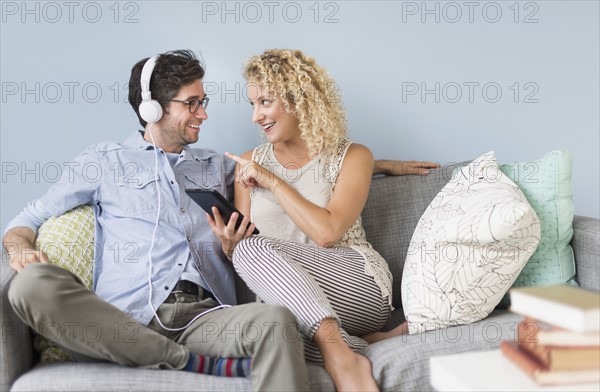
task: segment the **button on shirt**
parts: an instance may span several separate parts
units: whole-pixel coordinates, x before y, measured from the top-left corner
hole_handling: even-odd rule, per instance
[[[121,144],[106,142],[92,145],[71,162],[58,181],[38,200],[32,202],[7,226],[6,230],[18,226],[26,226],[35,231],[51,216],[57,216],[80,205],[93,204],[96,218],[96,251],[94,257],[94,291],[97,295],[130,315],[143,324],[148,324],[154,315],[147,302],[150,292],[154,309],[162,304],[182,275],[208,289],[223,303],[234,305],[236,301],[233,270],[222,252],[220,242],[210,229],[204,211],[184,192],[187,188],[212,188],[231,199],[235,162],[209,149],[195,149],[185,146],[172,167],[165,153],[144,140],[141,132],[137,132]],[[154,245],[149,256],[157,214],[160,209],[160,221],[154,239]],[[148,282],[148,268],[152,269],[152,291]],[[158,159],[158,174],[155,173],[155,154]]]
[[[194,259],[190,251],[188,258],[185,264],[184,270],[180,278],[182,280],[186,280],[194,283],[210,291],[209,286],[205,281],[197,269],[197,264]],[[184,158],[184,154],[168,153],[167,151],[166,155],[172,168],[174,168],[179,159],[180,158]],[[185,212],[185,208],[180,208],[180,211],[183,215]],[[190,241],[192,237],[187,237],[188,241]]]

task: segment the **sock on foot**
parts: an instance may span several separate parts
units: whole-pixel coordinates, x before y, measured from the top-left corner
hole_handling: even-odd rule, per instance
[[[183,370],[193,372],[211,375],[230,377],[245,377],[250,374],[251,360],[250,358],[219,358],[199,355],[190,353],[188,362],[186,366]]]

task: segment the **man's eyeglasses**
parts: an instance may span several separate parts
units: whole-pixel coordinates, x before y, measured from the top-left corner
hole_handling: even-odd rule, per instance
[[[209,98],[210,97],[206,96],[201,100],[196,98],[191,100],[186,100],[188,101],[172,99],[169,101],[182,103],[188,106],[189,112],[192,114],[196,113],[200,107],[201,105],[205,110],[207,107],[209,102]]]

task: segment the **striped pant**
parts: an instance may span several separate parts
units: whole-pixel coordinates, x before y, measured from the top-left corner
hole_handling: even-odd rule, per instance
[[[238,244],[234,251],[233,262],[235,269],[251,290],[263,301],[269,304],[279,304],[288,307],[297,318],[300,331],[305,339],[305,359],[316,362],[322,362],[321,354],[313,339],[321,321],[327,318],[335,319],[338,323],[343,338],[352,350],[357,350],[365,347],[368,343],[357,336],[380,330],[385,324],[391,312],[387,297],[382,298],[381,291],[372,277],[365,274],[365,261],[359,253],[350,248],[326,248],[259,236],[252,236]]]

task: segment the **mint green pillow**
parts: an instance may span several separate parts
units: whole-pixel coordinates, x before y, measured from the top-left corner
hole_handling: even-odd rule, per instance
[[[572,196],[572,157],[570,152],[556,150],[548,153],[539,160],[500,165],[500,170],[519,187],[536,213],[540,221],[541,229],[541,238],[537,248],[511,287],[537,286],[555,284],[577,285],[575,278],[575,264],[573,251],[570,242],[573,235],[572,223],[574,214]],[[499,304],[497,308],[506,308],[511,304],[507,293]],[[453,175],[461,169],[456,168]]]
[[[500,165],[501,171],[517,184],[539,217],[541,228],[541,238],[537,250],[531,257],[518,277],[512,287],[518,287],[557,284],[575,284],[575,264],[573,250],[570,244],[573,233],[572,225],[574,213],[572,195],[572,157],[569,152],[556,150],[548,153],[540,160]]]

